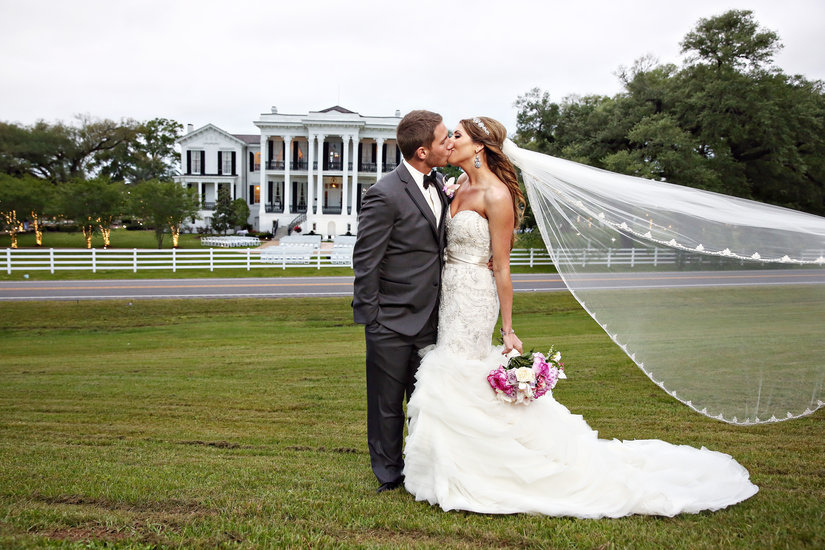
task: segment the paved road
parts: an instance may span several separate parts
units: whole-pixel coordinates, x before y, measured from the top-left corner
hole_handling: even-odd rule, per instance
[[[352,277],[319,277],[294,278],[180,279],[91,280],[77,281],[0,281],[0,301],[107,299],[210,298],[267,298],[321,296],[349,296],[352,292]],[[735,286],[805,284],[825,284],[825,270],[819,269],[723,272],[603,274],[591,274],[580,277],[580,282],[589,288],[600,289],[664,287]],[[544,292],[565,290],[565,285],[557,274],[513,274],[515,292]]]

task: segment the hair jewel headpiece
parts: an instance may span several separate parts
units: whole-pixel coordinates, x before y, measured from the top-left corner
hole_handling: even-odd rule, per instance
[[[472,120],[475,124],[479,126],[485,133],[485,134],[489,136],[490,132],[487,128],[483,121],[481,121],[479,117],[474,117]]]

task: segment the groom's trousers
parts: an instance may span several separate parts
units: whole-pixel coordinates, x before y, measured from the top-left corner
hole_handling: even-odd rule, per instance
[[[422,348],[435,343],[437,335],[437,307],[431,317],[419,334],[412,336],[402,335],[377,323],[365,326],[368,430],[368,443],[372,468],[380,483],[400,481],[403,470],[403,434],[405,423],[405,415],[403,407],[404,397],[408,400],[414,388],[416,372],[421,359],[419,353]]]

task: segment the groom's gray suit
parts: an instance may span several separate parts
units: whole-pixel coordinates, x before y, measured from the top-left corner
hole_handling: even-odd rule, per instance
[[[436,342],[438,305],[443,250],[445,243],[444,217],[448,205],[442,192],[437,193],[441,206],[441,218],[437,224],[431,207],[403,162],[369,189],[363,198],[358,223],[358,233],[353,255],[353,263],[355,276],[353,302],[355,323],[365,324],[368,415],[368,439],[372,468],[380,483],[392,483],[401,480],[403,465],[404,395],[409,398],[414,386],[414,376],[420,362],[419,350]],[[441,188],[441,175],[436,188]]]

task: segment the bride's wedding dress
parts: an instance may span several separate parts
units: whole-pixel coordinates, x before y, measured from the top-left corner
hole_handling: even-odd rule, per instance
[[[408,404],[409,430],[405,448],[405,487],[416,499],[439,505],[445,510],[457,509],[483,513],[527,513],[588,518],[648,514],[671,516],[681,513],[720,509],[749,498],[757,492],[746,470],[727,454],[654,440],[600,440],[580,415],[572,414],[549,393],[526,406],[498,401],[487,381],[487,373],[501,363],[501,349],[490,345],[498,314],[498,301],[493,274],[486,265],[491,252],[487,219],[469,209],[447,218],[448,243],[442,281],[438,342],[423,358],[417,374],[416,388]]]

